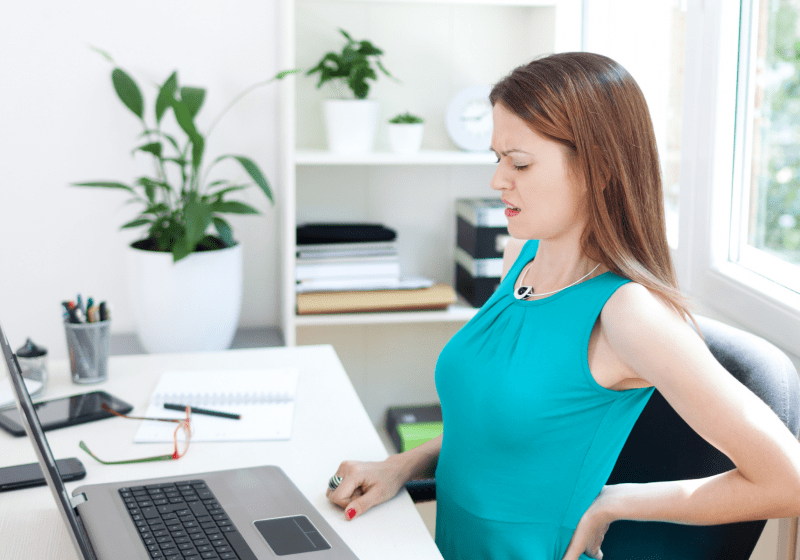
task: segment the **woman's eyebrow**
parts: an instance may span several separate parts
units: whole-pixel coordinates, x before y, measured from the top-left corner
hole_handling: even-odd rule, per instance
[[[493,148],[490,149],[495,153],[495,155],[499,156],[501,155],[506,156],[510,154],[524,154],[527,156],[531,155],[531,153],[524,150],[520,150],[519,148],[511,148],[510,150],[503,152],[499,152]]]
[[[513,148],[507,151],[503,152],[499,152],[493,148],[491,148],[494,153],[506,156],[512,153],[519,153],[527,155],[530,155],[530,153],[525,151],[518,148]]]

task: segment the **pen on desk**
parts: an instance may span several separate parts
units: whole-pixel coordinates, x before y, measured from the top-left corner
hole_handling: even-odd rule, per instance
[[[200,408],[191,406],[190,408],[192,413],[200,414],[219,417],[239,420],[242,416],[238,414],[218,411],[217,411]],[[171,410],[184,411],[187,405],[183,405],[168,403],[163,403],[163,408]]]

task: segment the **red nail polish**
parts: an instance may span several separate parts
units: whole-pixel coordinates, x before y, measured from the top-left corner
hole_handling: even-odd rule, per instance
[[[351,508],[347,510],[346,513],[349,519],[351,519],[355,516],[356,512],[353,508]]]

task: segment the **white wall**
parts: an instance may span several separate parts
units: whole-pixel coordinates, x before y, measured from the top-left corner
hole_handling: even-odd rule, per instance
[[[0,27],[0,155],[3,159],[0,186],[0,319],[14,349],[28,336],[48,348],[53,358],[66,356],[59,302],[74,298],[77,292],[113,303],[112,333],[134,331],[127,295],[126,247],[139,233],[117,229],[135,216],[135,207],[123,204],[127,196],[117,191],[83,189],[67,186],[72,181],[104,179],[129,181],[150,169],[146,156],[130,157],[141,128],[139,122],[117,99],[110,82],[111,65],[87,46],[95,45],[111,53],[119,65],[135,76],[146,97],[146,109],[152,111],[156,87],[176,68],[182,84],[208,88],[206,103],[197,119],[201,130],[243,89],[278,72],[278,0],[231,0],[223,3],[199,0],[140,0],[129,4],[96,0],[5,2]],[[265,212],[262,216],[231,218],[235,235],[244,245],[244,292],[241,326],[276,325],[277,321],[276,213],[255,186],[240,198]],[[207,143],[207,160],[225,153],[244,154],[258,162],[280,197],[277,175],[277,87],[253,91],[222,120]],[[230,162],[233,179],[247,180],[246,174]]]

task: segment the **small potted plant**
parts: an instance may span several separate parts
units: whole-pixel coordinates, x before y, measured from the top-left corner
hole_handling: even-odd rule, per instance
[[[393,152],[404,154],[415,153],[419,151],[422,141],[424,125],[424,120],[418,116],[407,112],[403,114],[400,114],[389,120],[388,130],[390,146]]]
[[[347,155],[368,153],[373,149],[379,103],[367,98],[370,86],[367,80],[377,80],[378,70],[387,76],[392,77],[382,64],[380,58],[384,52],[367,40],[355,41],[347,31],[338,29],[347,41],[340,52],[327,52],[316,66],[307,71],[306,75],[319,74],[318,89],[328,82],[335,88],[335,99],[327,99],[324,103],[324,111],[329,149],[333,152]]]
[[[103,180],[71,183],[75,186],[110,189],[126,192],[130,202],[141,206],[140,214],[120,228],[143,228],[143,238],[131,244],[129,263],[131,305],[140,341],[147,352],[214,350],[228,348],[236,329],[241,305],[242,261],[241,248],[224,214],[259,214],[258,209],[239,201],[229,200],[229,196],[255,184],[272,203],[273,195],[265,176],[254,161],[242,155],[220,155],[204,168],[205,140],[221,117],[248,92],[297,71],[281,72],[272,79],[252,85],[231,102],[203,134],[194,123],[205,99],[206,89],[179,85],[177,72],[173,72],[158,89],[152,115],[146,115],[144,98],[137,82],[104,52],[96,49],[114,65],[111,76],[114,89],[120,100],[141,122],[143,130],[132,153],[149,155],[153,161],[153,172],[125,182]],[[225,160],[236,161],[252,182],[241,182],[219,173],[209,175],[212,169]],[[164,127],[170,112],[177,124]]]

